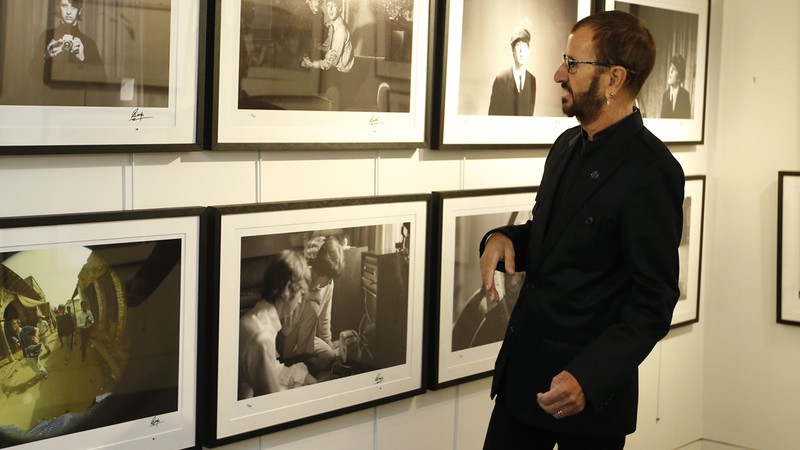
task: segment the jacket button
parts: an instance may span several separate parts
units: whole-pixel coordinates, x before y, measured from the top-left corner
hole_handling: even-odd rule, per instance
[[[513,326],[509,326],[509,333],[512,334],[514,333],[514,328]]]
[[[599,171],[595,170],[591,172],[590,176],[592,180],[596,180],[598,179],[600,174]]]
[[[585,220],[585,224],[590,225],[592,224],[594,219],[593,218],[592,216],[588,216]]]

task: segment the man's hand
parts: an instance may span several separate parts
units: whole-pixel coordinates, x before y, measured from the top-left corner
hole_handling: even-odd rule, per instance
[[[76,56],[79,61],[84,62],[85,60],[85,53],[84,46],[81,39],[77,37],[73,37],[72,44],[72,51]]]
[[[59,40],[51,39],[47,46],[46,51],[48,57],[53,58],[59,54],[63,51],[63,41]]]
[[[513,244],[509,238],[501,233],[493,233],[487,240],[485,246],[484,251],[480,259],[480,267],[484,289],[490,300],[496,302],[501,299],[494,284],[494,275],[498,262],[503,261],[505,266],[505,273],[509,275],[514,275],[515,271],[515,253]]]
[[[556,419],[561,419],[581,412],[585,407],[585,397],[582,389],[580,385],[573,375],[566,371],[563,371],[552,379],[550,389],[548,392],[537,394],[537,402],[542,409]]]

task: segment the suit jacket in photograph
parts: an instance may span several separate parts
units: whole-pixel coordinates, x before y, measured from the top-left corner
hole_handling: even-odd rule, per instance
[[[680,118],[691,119],[691,105],[689,92],[682,87],[679,87],[674,107],[670,101],[670,96],[669,89],[666,90],[662,97],[661,114],[660,118]]]
[[[510,68],[496,76],[493,84],[488,113],[490,115],[504,115],[533,116],[536,94],[536,78],[529,72],[525,71],[525,80],[522,91],[518,92],[516,83],[513,73],[513,69]]]
[[[480,249],[490,233],[501,232],[514,243],[516,271],[527,271],[526,280],[512,314],[495,366],[492,395],[501,394],[514,417],[543,428],[594,436],[621,436],[635,431],[638,399],[638,366],[670,328],[672,312],[678,298],[678,247],[682,231],[683,171],[666,146],[643,126],[641,114],[637,109],[604,136],[608,143],[590,152],[574,177],[568,192],[557,194],[560,200],[554,204],[561,178],[573,152],[581,147],[582,132],[579,126],[566,131],[558,138],[548,154],[532,220],[523,225],[507,226],[493,230],[484,237]],[[536,393],[549,391],[552,378],[565,369],[577,379],[587,398],[586,408],[580,413],[557,421],[543,411],[536,402]]]

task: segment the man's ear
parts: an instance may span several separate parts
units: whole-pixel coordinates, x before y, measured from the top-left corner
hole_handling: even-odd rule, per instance
[[[610,68],[609,73],[609,87],[617,91],[621,89],[624,84],[627,77],[627,71],[621,67],[616,66]]]

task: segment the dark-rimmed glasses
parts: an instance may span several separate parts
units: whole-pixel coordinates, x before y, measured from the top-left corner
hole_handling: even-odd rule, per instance
[[[562,57],[563,61],[566,66],[568,73],[574,74],[577,69],[577,64],[588,64],[603,67],[614,67],[620,65],[614,64],[605,63],[594,61],[589,61],[577,60],[569,56],[562,52]],[[636,74],[636,71],[631,69],[625,68],[628,72],[632,74]]]

